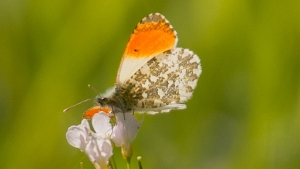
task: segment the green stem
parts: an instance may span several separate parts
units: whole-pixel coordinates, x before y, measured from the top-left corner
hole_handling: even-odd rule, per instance
[[[140,156],[137,157],[139,169],[142,169],[141,158]]]
[[[130,158],[127,158],[126,162],[127,160],[127,169],[130,169]]]
[[[130,165],[131,164],[127,163],[127,169],[130,169]]]
[[[110,159],[109,161],[110,165],[112,168],[113,169],[117,169],[117,165],[115,159],[114,158],[114,154]]]

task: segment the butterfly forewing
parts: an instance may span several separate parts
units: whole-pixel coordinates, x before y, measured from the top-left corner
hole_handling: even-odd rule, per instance
[[[126,47],[119,69],[117,79],[117,84],[121,84],[125,82],[137,71],[145,64],[151,59],[155,56],[165,51],[172,49],[176,46],[177,40],[177,33],[169,23],[169,21],[162,15],[158,13],[153,13],[155,14],[151,14],[144,18],[138,24],[131,35]]]

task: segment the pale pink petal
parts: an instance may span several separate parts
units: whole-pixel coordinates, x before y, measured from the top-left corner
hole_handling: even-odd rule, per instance
[[[117,147],[121,147],[122,145],[122,143],[125,147],[129,147],[136,137],[137,133],[141,123],[136,120],[135,116],[129,113],[116,113],[116,122],[117,124],[113,129],[112,139]]]
[[[92,119],[92,124],[94,129],[96,133],[102,137],[106,137],[111,135],[112,130],[112,126],[110,122],[110,118],[104,113],[100,112],[100,113],[95,114]]]
[[[67,140],[70,145],[76,148],[78,148],[82,151],[84,150],[87,144],[90,140],[90,133],[91,133],[89,125],[87,121],[88,120],[83,119],[80,125],[74,126],[69,127],[67,132],[66,135]]]
[[[111,156],[113,155],[111,141],[110,143],[109,139],[100,137],[94,135],[91,139],[91,140],[87,145],[85,151],[91,162],[96,166],[100,166],[101,169],[106,168],[107,168],[108,163]]]

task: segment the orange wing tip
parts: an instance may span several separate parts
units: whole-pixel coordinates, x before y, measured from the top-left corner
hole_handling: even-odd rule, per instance
[[[136,27],[130,38],[125,51],[124,55],[128,57],[146,57],[158,54],[171,49],[176,46],[177,40],[177,33],[163,15],[156,13],[155,14],[151,14],[143,19]]]
[[[89,109],[83,114],[83,118],[87,119],[91,119],[96,113],[103,112],[107,114],[108,114],[112,111],[110,110],[112,109],[103,107],[97,106],[95,106]]]

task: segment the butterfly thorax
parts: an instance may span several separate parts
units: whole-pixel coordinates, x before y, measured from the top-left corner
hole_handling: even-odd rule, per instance
[[[132,94],[130,94],[130,92],[132,88],[132,86],[130,86],[126,88],[119,87],[117,86],[114,90],[114,92],[109,95],[100,95],[96,97],[95,101],[103,107],[111,107],[113,111],[118,112],[118,111],[127,112],[131,110],[132,110]],[[118,109],[120,110],[115,110]]]

